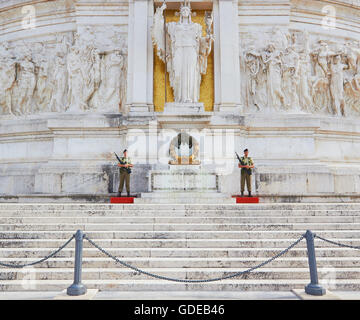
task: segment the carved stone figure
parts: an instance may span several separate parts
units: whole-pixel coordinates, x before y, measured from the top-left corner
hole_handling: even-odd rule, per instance
[[[297,92],[298,92],[299,101],[301,109],[306,112],[313,112],[313,104],[309,89],[310,87],[309,83],[311,75],[311,72],[310,63],[308,59],[307,53],[308,52],[304,51],[300,53],[299,68],[299,79]]]
[[[282,64],[281,57],[282,53],[275,49],[275,47],[273,44],[269,44],[262,56],[262,59],[266,67],[267,75],[268,94],[271,105],[274,109],[279,110],[284,103],[285,97],[284,99],[284,94],[282,90],[282,78],[281,74]]]
[[[360,49],[359,42],[355,41],[350,41],[352,42],[347,42],[345,45],[345,54],[344,52],[347,61],[348,67],[349,72],[351,72],[353,76],[360,73]]]
[[[359,116],[360,114],[360,74],[356,74],[352,80],[347,82],[344,86],[345,100],[345,115],[354,115]]]
[[[332,57],[332,61],[330,63],[330,91],[332,99],[333,107],[333,114],[340,115],[344,115],[344,76],[343,71],[346,66],[341,62],[341,58],[340,54],[337,54]]]
[[[13,56],[7,42],[2,43],[0,49],[0,114],[12,114],[17,116],[47,112],[62,112],[67,111],[80,112],[95,109],[115,112],[119,112],[125,101],[126,89],[126,52],[124,39],[112,39],[107,42],[108,50],[100,54],[100,50],[95,46],[95,42],[101,43],[91,28],[87,27],[88,37],[76,33],[73,35],[60,33],[55,35],[55,46],[50,42],[33,42],[30,47],[26,41],[19,41],[12,44],[16,49],[17,56]],[[112,50],[111,44],[117,48]],[[70,41],[71,37],[75,41]]]
[[[49,111],[49,103],[51,99],[52,93],[52,88],[50,84],[50,58],[43,44],[37,42],[36,45],[39,48],[36,55],[34,55],[35,65],[35,70],[37,78],[36,84],[36,88],[34,96],[34,105],[32,111],[32,113]]]
[[[349,116],[353,115],[358,116],[360,115],[360,43],[356,41],[352,41],[345,44],[345,52],[346,62],[348,66],[347,70],[345,70],[344,89],[345,111],[345,115]]]
[[[12,114],[11,105],[11,90],[15,82],[16,71],[15,70],[15,59],[9,51],[9,44],[5,41],[0,48],[0,114]]]
[[[90,110],[89,102],[98,88],[100,83],[100,62],[99,51],[90,43],[82,43],[80,40],[78,35],[76,35],[74,44],[71,48],[67,60],[67,66],[69,82],[69,104],[68,111],[76,111],[74,112]]]
[[[329,75],[328,60],[328,56],[332,54],[332,53],[329,49],[328,44],[324,41],[319,41],[320,47],[317,53],[313,54],[316,58],[315,74],[319,77],[323,77],[325,78]]]
[[[337,42],[327,39],[314,40],[314,33],[310,36],[308,32],[293,31],[289,34],[276,26],[267,33],[260,35],[256,32],[241,35],[240,45],[243,49],[240,59],[240,72],[242,79],[242,99],[245,106],[250,111],[264,111],[274,109],[270,112],[285,112],[300,111],[308,113],[360,117],[360,41],[350,40],[345,43]],[[263,43],[256,39],[263,39]]]
[[[81,58],[81,67],[84,83],[83,100],[82,105],[85,110],[89,110],[89,102],[92,98],[94,94],[99,87],[100,81],[101,80],[100,75],[100,59],[99,50],[91,44],[87,44],[83,48]]]
[[[68,79],[69,87],[68,104],[69,102],[68,111],[80,111],[82,107],[83,101],[83,84],[84,80],[81,67],[81,62],[80,55],[81,55],[79,46],[75,45],[70,48],[70,53],[68,54],[67,63]]]
[[[209,32],[206,37],[202,37],[202,28],[200,24],[191,22],[191,12],[190,3],[185,2],[181,5],[180,12],[180,21],[167,23],[164,29],[164,19],[163,12],[166,7],[165,2],[161,7],[157,8],[154,18],[154,23],[152,33],[153,40],[157,47],[157,53],[161,60],[166,63],[167,72],[169,72],[170,84],[174,92],[175,103],[196,103],[199,101],[200,91],[201,75],[206,73],[206,65],[207,57],[211,50],[212,36]],[[208,22],[212,19],[207,18]]]
[[[272,33],[272,43],[278,50],[282,50],[286,49],[289,45],[289,41],[291,38],[289,33],[288,32],[284,32],[280,27],[277,26],[273,28]]]
[[[25,49],[22,57],[17,64],[17,77],[14,86],[12,90],[12,110],[15,115],[23,115],[32,113],[33,101],[33,97],[36,84],[35,68],[30,51],[26,50]]]
[[[51,80],[52,94],[49,106],[50,111],[54,112],[58,112],[65,111],[67,94],[68,92],[68,75],[66,65],[66,58],[63,51],[57,51],[54,58],[54,65],[55,65],[53,73]]]
[[[293,46],[289,46],[285,51],[282,57],[283,64],[282,69],[283,67],[282,74],[282,85],[285,98],[285,109],[299,109],[299,100],[296,88],[299,81],[299,55],[295,50]]]
[[[97,106],[97,108],[104,111],[108,111],[119,112],[121,109],[124,102],[125,88],[125,60],[120,50],[113,50],[113,51],[101,53],[101,83],[99,88],[94,95],[92,102],[93,105]]]
[[[261,97],[260,87],[258,79],[261,75],[259,74],[261,70],[261,57],[260,53],[256,52],[254,46],[251,46],[247,52],[245,52],[244,58],[246,66],[248,72],[249,86],[249,93],[250,103],[256,106],[258,110],[264,109],[263,108],[266,103]],[[266,93],[265,96],[266,99]]]
[[[315,112],[326,113],[332,113],[329,76],[330,78],[330,71],[328,67],[328,57],[333,53],[328,49],[328,44],[324,41],[319,41],[320,47],[309,55],[313,58],[314,67],[314,71],[315,75],[313,81],[312,92]]]

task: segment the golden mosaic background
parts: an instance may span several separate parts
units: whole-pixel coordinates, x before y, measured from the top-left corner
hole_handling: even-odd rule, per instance
[[[154,80],[154,93],[153,97],[154,101],[154,110],[157,112],[164,110],[165,98],[165,74],[164,76],[165,69],[165,65],[156,54],[156,48],[154,48],[154,74],[153,72]],[[214,83],[213,52],[213,46],[211,52],[208,58],[207,73],[202,76],[200,91],[200,102],[204,102],[205,111],[213,111],[214,99]],[[196,12],[196,16],[192,16],[192,21],[203,26],[203,36],[206,36],[206,26],[204,20],[205,10],[192,10]],[[179,17],[174,15],[177,10],[165,10],[166,22],[175,22],[179,20]],[[170,85],[168,74],[167,75],[167,81],[166,85],[167,95],[167,102],[174,102],[174,98],[172,89]]]

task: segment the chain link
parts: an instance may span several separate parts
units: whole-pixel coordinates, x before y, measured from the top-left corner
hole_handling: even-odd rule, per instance
[[[54,256],[63,249],[74,239],[75,235],[74,235],[60,247],[58,249],[47,256],[37,261],[25,264],[8,264],[0,262],[0,266],[11,268],[23,268],[27,266],[30,266],[41,263],[45,261]]]
[[[276,255],[269,259],[253,267],[246,270],[229,275],[221,277],[203,280],[179,279],[163,276],[151,273],[140,269],[120,260],[102,248],[90,239],[84,234],[84,239],[85,239],[96,248],[109,257],[122,265],[135,271],[149,276],[155,278],[162,280],[166,280],[170,281],[188,283],[203,283],[223,280],[233,278],[238,276],[243,275],[261,267],[271,262],[277,258],[285,254],[286,253],[304,239],[305,235],[304,233],[302,236],[288,247]]]
[[[331,244],[338,245],[336,246],[342,247],[356,249],[360,249],[360,247],[358,246],[353,246],[344,244],[330,240],[324,238],[316,234],[315,233],[314,238],[318,238],[323,241],[327,242]]]

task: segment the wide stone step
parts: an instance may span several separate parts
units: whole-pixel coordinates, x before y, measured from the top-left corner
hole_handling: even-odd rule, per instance
[[[152,231],[124,231],[110,231],[101,230],[97,231],[87,231],[86,234],[90,239],[102,239],[106,238],[111,239],[259,239],[268,238],[275,239],[280,238],[297,239],[307,230],[296,230],[292,231],[286,230],[263,230],[260,232],[256,230],[238,231]],[[0,239],[69,239],[76,231],[65,231],[58,230],[54,231],[0,231]],[[320,230],[318,233],[316,229],[311,231],[317,232],[319,236],[329,239],[341,238],[360,238],[360,230]]]
[[[265,257],[256,257],[250,256],[248,257],[232,257],[196,258],[188,257],[184,258],[168,257],[161,258],[161,257],[152,258],[142,257],[120,257],[117,259],[139,268],[161,268],[163,267],[170,268],[248,268],[253,267],[269,259]],[[334,257],[317,257],[318,267],[360,267],[360,259],[357,257]],[[280,257],[268,264],[269,267],[295,268],[300,267],[304,268],[308,267],[308,262],[306,254],[305,255],[292,257],[293,256]],[[107,257],[83,257],[83,268],[99,268],[118,267],[122,265]],[[74,265],[74,259],[69,257],[53,257],[44,262],[36,265],[37,268],[72,268]],[[1,262],[9,264],[24,264],[33,262],[37,260],[33,258],[2,258]]]
[[[183,223],[185,224],[167,223],[163,224],[159,223],[127,223],[129,224],[119,223],[102,224],[98,223],[94,224],[76,224],[72,223],[68,224],[61,224],[57,223],[53,224],[0,224],[0,232],[7,231],[75,231],[80,229],[85,232],[90,231],[135,231],[139,230],[144,231],[161,231],[165,232],[182,231],[239,231],[245,231],[250,230],[254,231],[279,230],[295,230],[306,231],[307,229],[316,230],[360,230],[360,223],[303,223],[261,224],[248,223],[240,224],[208,224],[204,223],[200,224]]]
[[[163,280],[105,280],[83,280],[88,289],[96,288],[100,290],[107,291],[164,291],[236,291],[288,291],[292,289],[303,289],[309,282],[309,280],[303,279],[297,279],[293,280],[285,279],[258,279],[224,280],[215,282],[196,284],[180,283]],[[62,291],[72,284],[72,280],[28,280],[25,282],[22,280],[2,280],[0,283],[0,290],[5,291],[20,291],[24,290],[41,291]],[[349,280],[338,279],[331,287],[332,290],[357,291],[360,289],[360,280],[351,279]]]
[[[226,209],[239,210],[237,209],[248,210],[308,210],[360,210],[360,203],[270,203],[248,204],[74,204],[46,204],[42,203],[20,204],[9,204],[0,203],[0,210],[25,210],[29,209],[36,210],[107,210],[114,209],[121,210],[125,209],[130,210],[148,210],[165,209],[167,210],[190,209],[194,210],[199,209],[205,210],[212,209],[222,210]]]
[[[108,210],[127,210],[131,211],[144,210],[154,210],[158,209],[163,210],[215,210],[251,210],[255,211],[260,210],[271,210],[275,211],[280,210],[354,210],[360,210],[360,202],[355,204],[342,203],[331,203],[327,204],[315,203],[278,203],[274,204],[268,203],[255,203],[223,204],[199,204],[195,203],[189,204],[130,204],[127,203],[123,204],[116,203],[116,204],[53,204],[6,204],[0,203],[0,211],[5,210],[23,211],[32,210],[64,210],[68,211],[83,210],[93,210],[97,211]]]
[[[93,216],[89,217],[76,217],[78,216],[60,217],[47,216],[41,217],[16,217],[8,216],[0,217],[0,224],[74,224],[104,224],[109,223],[113,224],[120,223],[146,224],[150,223],[159,224],[173,223],[177,224],[181,223],[202,224],[239,224],[243,223],[250,224],[263,223],[263,224],[294,223],[360,223],[360,215],[354,216],[305,216],[301,217],[269,216],[247,216],[213,217],[209,216],[205,217],[198,216],[184,216],[180,217],[172,216],[163,217],[153,216],[144,217],[138,216],[109,216],[97,217]]]
[[[235,269],[229,268],[208,268],[204,269],[194,268],[188,268],[184,269],[176,268],[144,268],[144,271],[157,275],[178,279],[203,280],[231,276],[248,269],[244,268]],[[41,268],[35,268],[23,270],[3,268],[0,274],[0,280],[72,280],[74,277],[74,268],[51,268],[47,269]],[[231,279],[288,279],[301,279],[310,280],[309,268],[262,268],[245,274],[237,276]],[[120,268],[84,268],[82,272],[82,280],[117,280],[126,279],[135,281],[141,279],[154,279],[145,274],[128,269]],[[339,279],[360,279],[360,270],[355,268],[337,268],[335,271],[334,268],[319,268],[318,272],[319,280],[326,281],[333,281]]]
[[[114,256],[127,258],[134,257],[147,257],[150,259],[158,257],[170,258],[173,257],[212,258],[250,257],[261,257],[268,258],[274,256],[280,252],[280,248],[196,248],[109,248],[103,248]],[[39,259],[48,255],[55,250],[46,248],[28,249],[18,248],[20,249],[8,249],[0,248],[0,262],[5,258],[28,258]],[[316,257],[360,257],[360,250],[336,247],[334,248],[318,248],[316,250]],[[104,254],[95,248],[84,248],[83,253],[83,257],[102,257]],[[301,248],[295,247],[285,254],[290,257],[302,256],[306,256],[307,249],[304,247]],[[55,255],[58,257],[75,257],[75,252],[74,248],[65,248]]]
[[[120,210],[116,209],[108,210],[52,210],[42,210],[38,209],[28,210],[4,210],[0,211],[0,217],[50,217],[124,217],[148,217],[152,218],[157,217],[218,217],[265,217],[300,217],[298,218],[317,216],[321,217],[336,216],[345,216],[358,217],[360,214],[360,210],[315,210],[311,209],[307,210],[242,210],[238,208],[220,209],[197,209],[175,210],[158,208],[158,209],[149,210],[145,209],[131,210],[126,209]]]
[[[227,199],[232,198],[222,193],[214,191],[187,191],[183,192],[179,191],[176,192],[172,191],[163,191],[159,192],[149,192],[141,193],[140,197],[137,197],[136,200],[140,200],[151,199],[153,200],[161,198],[165,198],[170,199],[175,201],[179,198],[184,198],[193,199],[191,198],[200,199],[205,198],[207,199],[212,198],[223,199]],[[190,204],[193,203],[197,203],[195,202],[189,202]]]
[[[244,207],[259,208],[263,209],[266,208],[294,208],[307,208],[311,207],[324,208],[339,208],[343,207],[352,208],[360,208],[360,202],[345,203],[331,202],[319,202],[299,203],[295,202],[291,203],[279,203],[264,203],[252,204],[246,203],[238,204]],[[27,208],[31,207],[52,208],[82,208],[86,207],[91,208],[103,208],[121,206],[130,206],[127,204],[121,204],[99,203],[90,203],[86,202],[82,203],[47,203],[42,202],[38,203],[0,203],[0,209],[5,208]],[[188,207],[201,206],[195,203],[194,203],[183,205],[184,204],[178,205],[175,204],[171,206],[184,207]],[[150,207],[156,207],[160,204],[148,204],[146,205],[131,205],[134,206],[141,207],[145,206]],[[223,206],[229,206],[228,204]],[[165,205],[168,207],[170,205]],[[110,196],[109,199],[110,202]]]
[[[184,204],[195,203],[212,204],[216,205],[217,204],[235,204],[237,199],[233,198],[214,198],[208,197],[210,198],[185,197],[181,197],[173,199],[164,197],[165,198],[158,198],[154,199],[148,198],[135,198],[134,201],[135,204],[151,204],[155,203],[160,204]]]
[[[163,210],[159,208],[158,210],[85,210],[19,210],[15,211],[9,210],[4,210],[0,211],[0,217],[50,217],[119,217],[137,217],[142,218],[147,217],[151,218],[162,217],[205,217],[203,218],[210,217],[265,217],[300,217],[298,218],[315,216],[322,217],[342,216],[359,217],[360,215],[360,210],[277,210],[237,210],[233,209],[223,210],[204,209],[188,210]]]
[[[203,249],[212,248],[279,248],[283,249],[287,247],[297,239],[283,239],[279,238],[273,239],[268,239],[263,239],[174,239],[176,240],[168,239],[96,239],[96,243],[102,247],[107,248],[205,248]],[[35,250],[44,248],[50,250],[56,249],[65,243],[68,239],[0,239],[0,246],[3,248],[18,248],[19,250],[30,249]],[[331,240],[353,246],[360,246],[360,238],[332,238]],[[336,247],[335,245],[322,241],[319,239],[315,239],[315,244],[316,248],[321,247]],[[297,244],[297,247],[306,247],[306,241],[304,240]],[[84,247],[92,247],[92,245],[86,241],[82,242]],[[75,242],[73,241],[66,248],[74,247]]]

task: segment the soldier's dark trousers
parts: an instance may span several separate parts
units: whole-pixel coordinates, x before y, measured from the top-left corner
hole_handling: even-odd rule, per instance
[[[244,171],[242,171],[241,174],[241,192],[244,192],[245,185],[245,181],[246,181],[247,189],[250,193],[251,191],[251,175]]]
[[[129,195],[130,191],[130,173],[129,173],[125,171],[121,172],[120,170],[120,181],[119,188],[118,192],[121,193],[123,189],[124,183],[125,181],[126,183],[126,190]]]

